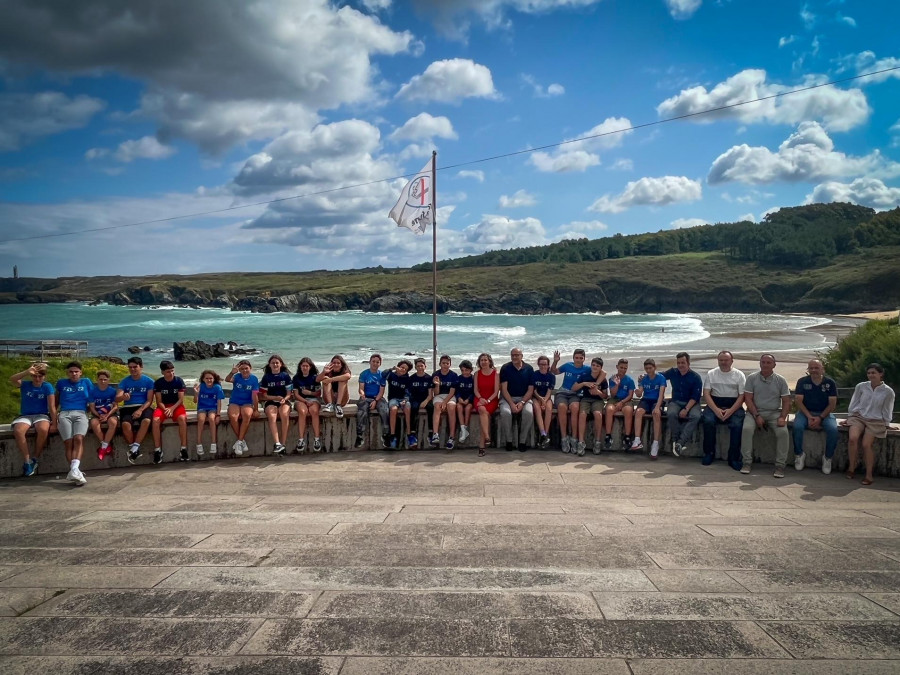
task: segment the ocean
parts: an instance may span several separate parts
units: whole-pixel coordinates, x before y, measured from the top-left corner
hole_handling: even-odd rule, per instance
[[[431,361],[432,325],[431,314],[373,313],[354,311],[298,314],[256,314],[217,309],[66,304],[0,305],[1,339],[64,339],[89,341],[89,355],[109,355],[127,358],[129,345],[149,346],[152,350],[141,355],[150,374],[157,373],[159,361],[173,358],[172,341],[237,342],[263,352],[251,360],[260,370],[269,354],[279,353],[293,371],[301,356],[310,356],[319,365],[339,353],[352,365],[365,363],[373,352],[381,353],[387,366],[409,355],[422,356]],[[613,313],[530,315],[451,313],[438,316],[438,352],[452,355],[454,364],[466,357],[473,361],[480,352],[490,352],[499,363],[506,362],[512,346],[522,347],[526,360],[533,363],[540,354],[551,356],[557,348],[567,360],[575,348],[583,347],[590,356],[600,355],[608,362],[621,356],[638,359],[650,356],[672,360],[676,351],[686,350],[695,357],[712,355],[722,349],[751,354],[763,351],[809,353],[832,345],[827,327],[830,318],[800,315],[730,314],[629,314]],[[229,358],[178,364],[178,373],[193,378],[209,366],[223,374],[231,368]]]

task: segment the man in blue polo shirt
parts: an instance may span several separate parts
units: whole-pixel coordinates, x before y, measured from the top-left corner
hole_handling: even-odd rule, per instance
[[[796,385],[794,401],[798,411],[794,418],[793,433],[795,457],[795,469],[799,471],[805,467],[805,454],[803,450],[804,433],[806,429],[814,430],[819,429],[826,431],[826,448],[822,463],[822,472],[830,475],[832,462],[838,442],[837,422],[833,412],[837,404],[837,385],[833,379],[825,376],[823,363],[818,359],[811,359],[808,364],[808,375],[799,379]]]
[[[676,366],[661,373],[672,385],[672,396],[667,409],[667,423],[673,445],[672,452],[677,458],[691,441],[694,433],[701,419],[700,403],[703,393],[703,382],[702,377],[690,368],[690,355],[686,352],[679,352],[676,356]]]
[[[522,452],[526,451],[528,437],[533,428],[533,407],[531,400],[534,390],[534,372],[532,366],[523,362],[523,353],[520,348],[514,348],[511,352],[511,361],[503,366],[500,371],[500,383],[501,399],[499,404],[501,433],[506,440],[506,451],[514,450],[514,444],[512,440],[512,414],[521,414],[519,429],[518,449]]]

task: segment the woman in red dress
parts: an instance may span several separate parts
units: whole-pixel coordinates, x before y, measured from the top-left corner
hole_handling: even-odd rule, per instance
[[[484,457],[486,445],[490,445],[491,416],[495,413],[498,407],[500,390],[499,373],[495,370],[492,358],[489,354],[482,353],[478,358],[477,362],[479,367],[474,384],[475,407],[480,419],[481,430],[478,455]]]

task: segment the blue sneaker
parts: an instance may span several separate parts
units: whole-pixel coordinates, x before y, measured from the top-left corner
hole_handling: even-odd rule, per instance
[[[701,461],[702,465],[707,466],[711,465],[713,463],[714,459],[714,455],[704,455]]]
[[[409,434],[407,438],[408,449],[413,449],[417,447],[418,443],[417,436],[414,434]]]
[[[24,462],[23,465],[23,476],[26,477],[33,475],[34,470],[32,464],[29,462]]]
[[[389,445],[390,449],[397,449],[398,445],[398,440],[396,436],[397,435],[392,435],[389,441]]]

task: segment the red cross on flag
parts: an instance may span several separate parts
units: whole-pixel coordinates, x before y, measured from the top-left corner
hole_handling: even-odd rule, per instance
[[[434,221],[432,192],[434,183],[432,172],[432,163],[431,161],[413,178],[406,185],[402,191],[399,199],[391,211],[389,215],[399,226],[408,228],[418,235],[423,234],[429,225],[433,225]]]

